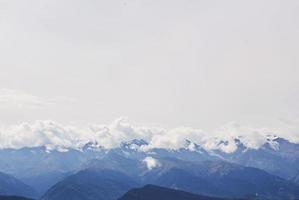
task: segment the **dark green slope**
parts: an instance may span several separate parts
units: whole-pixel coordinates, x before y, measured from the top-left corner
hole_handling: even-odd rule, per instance
[[[142,188],[134,189],[132,189],[120,198],[117,200],[229,200],[229,199],[213,197],[209,197],[200,195],[193,194],[188,192],[161,187],[153,185],[147,185]]]
[[[0,200],[32,200],[34,199],[24,198],[26,197],[14,196],[4,196],[0,195]]]

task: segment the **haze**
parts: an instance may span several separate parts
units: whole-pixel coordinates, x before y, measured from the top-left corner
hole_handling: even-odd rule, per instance
[[[235,121],[256,126],[277,126],[277,123],[296,124],[299,114],[299,36],[299,1],[293,0],[211,1],[192,0],[188,1],[170,0],[155,1],[119,0],[112,1],[94,0],[0,0],[0,124],[17,124],[25,121],[44,120],[50,119],[64,123],[78,124],[95,123],[107,123],[121,116],[126,116],[134,123],[167,127],[186,126],[213,129],[231,121]]]

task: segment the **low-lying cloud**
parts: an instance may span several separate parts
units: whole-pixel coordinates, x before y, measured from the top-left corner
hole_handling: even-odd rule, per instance
[[[33,123],[23,123],[19,125],[11,126],[0,129],[0,148],[15,148],[30,147],[45,146],[49,149],[57,149],[62,151],[69,148],[81,149],[87,142],[93,142],[102,147],[109,149],[119,147],[122,142],[126,142],[135,139],[141,139],[146,141],[148,145],[143,146],[139,149],[145,151],[154,148],[164,148],[176,150],[180,148],[190,148],[186,144],[187,140],[200,145],[208,151],[217,149],[229,153],[235,151],[237,147],[236,139],[249,148],[257,149],[267,142],[275,147],[275,141],[271,140],[278,136],[289,140],[292,142],[299,142],[299,136],[297,131],[285,132],[263,128],[255,128],[242,126],[236,123],[231,123],[210,133],[204,132],[203,130],[186,127],[180,127],[171,129],[167,129],[151,127],[134,126],[129,123],[126,118],[120,118],[109,124],[105,125],[93,124],[82,128],[63,125],[53,121],[37,121]]]
[[[149,157],[144,158],[142,162],[145,163],[146,166],[148,170],[151,170],[155,168],[160,166],[161,165],[159,161],[156,159],[152,157],[148,156]]]

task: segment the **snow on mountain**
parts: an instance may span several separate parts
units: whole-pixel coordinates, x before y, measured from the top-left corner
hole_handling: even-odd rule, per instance
[[[199,147],[206,151],[212,151],[219,150],[226,153],[232,153],[238,150],[239,142],[247,149],[259,149],[267,144],[270,148],[278,150],[280,145],[274,140],[279,137],[293,142],[294,143],[299,141],[299,135],[291,134],[279,134],[280,131],[263,128],[254,128],[241,126],[236,123],[231,123],[215,131],[207,133],[201,130],[188,127],[181,127],[169,129],[136,126],[132,126],[126,119],[120,118],[112,123],[105,125],[89,125],[89,127],[81,128],[71,126],[67,126],[51,121],[37,121],[33,123],[24,123],[16,126],[12,126],[0,129],[0,149],[8,148],[19,149],[25,147],[39,147],[43,146],[47,148],[48,152],[55,150],[62,152],[68,151],[70,149],[76,149],[80,150],[88,148],[97,149],[113,149],[125,145],[126,142],[138,140],[143,142],[139,144],[126,144],[128,148],[145,151],[156,148],[176,150],[183,148],[199,151]]]

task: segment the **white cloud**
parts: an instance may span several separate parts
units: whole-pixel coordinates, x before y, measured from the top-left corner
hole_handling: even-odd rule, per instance
[[[73,148],[77,147],[81,143],[79,142],[84,140],[84,136],[73,127],[65,126],[52,121],[37,121],[32,124],[25,123],[15,126],[11,126],[7,128],[3,128],[0,131],[0,148],[13,148],[32,147],[45,146],[49,149],[63,149],[72,147]]]
[[[293,130],[289,133],[285,133],[282,131],[263,128],[255,128],[243,126],[236,123],[231,123],[213,132],[208,133],[201,130],[188,127],[180,127],[172,129],[153,128],[133,126],[124,118],[120,118],[110,124],[104,125],[93,124],[88,127],[82,128],[66,126],[52,121],[37,121],[33,123],[24,123],[19,125],[7,127],[0,129],[0,148],[15,148],[41,146],[45,146],[50,149],[80,148],[89,141],[96,142],[98,145],[108,149],[118,147],[121,143],[135,139],[142,139],[148,142],[148,145],[139,148],[145,151],[154,148],[164,148],[176,150],[183,147],[190,149],[190,143],[187,147],[186,139],[200,145],[207,150],[213,150],[218,149],[228,153],[235,151],[237,147],[236,139],[240,140],[246,147],[256,149],[268,142],[268,139],[275,138],[274,136],[279,136],[294,142],[299,142],[299,134]],[[277,149],[276,143],[270,140],[271,145]],[[193,146],[190,150],[194,150]]]
[[[163,148],[178,149],[185,146],[187,140],[194,142],[199,144],[202,143],[202,140],[205,135],[205,134],[202,130],[190,128],[188,127],[177,127],[179,128],[169,129],[171,130],[162,129],[157,133],[153,134],[151,139],[149,142],[149,148]]]
[[[144,158],[142,162],[146,164],[148,170],[152,170],[152,169],[160,166],[161,165],[159,161],[156,159],[152,157],[148,157]]]
[[[257,149],[267,142],[267,140],[270,136],[274,136],[279,135],[278,130],[273,130],[265,128],[257,128],[242,126],[236,123],[237,122],[232,122],[218,129],[210,134],[211,137],[206,137],[203,146],[207,149],[219,149],[224,152],[229,153],[234,152],[237,148],[237,144],[235,139],[237,139],[244,145],[248,148]]]
[[[108,148],[113,148],[119,146],[122,142],[131,140],[136,139],[141,139],[150,140],[155,131],[154,130],[140,127],[136,127],[138,128],[132,126],[127,122],[126,118],[119,118],[112,123],[108,125],[90,125],[90,130],[94,133],[92,139],[97,141],[100,145],[105,147]]]

